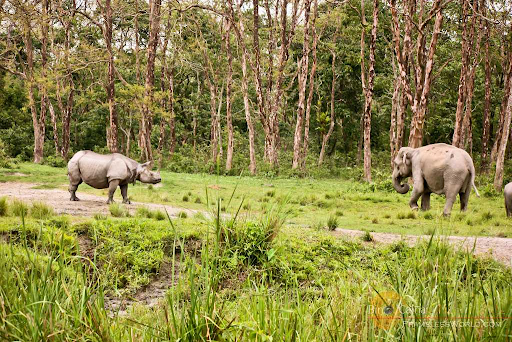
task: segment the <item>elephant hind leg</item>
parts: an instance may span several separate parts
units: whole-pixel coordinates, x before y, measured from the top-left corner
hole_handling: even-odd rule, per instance
[[[506,198],[505,199],[505,205],[507,217],[512,217],[512,199]]]
[[[471,188],[465,190],[465,192],[461,192],[459,193],[460,201],[460,210],[464,213],[467,209],[469,198],[471,192]]]
[[[453,189],[449,189],[445,192],[446,198],[446,200],[443,212],[443,214],[445,217],[450,216],[452,208],[457,196],[458,192],[457,190]]]
[[[430,209],[430,197],[431,193],[429,192],[425,192],[422,194],[421,201],[421,210],[426,211]]]

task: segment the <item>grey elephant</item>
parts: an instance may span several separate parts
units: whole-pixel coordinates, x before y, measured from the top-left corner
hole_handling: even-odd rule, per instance
[[[76,196],[76,191],[79,185],[83,182],[97,189],[102,189],[109,188],[108,203],[112,203],[114,194],[119,185],[123,199],[123,203],[130,203],[129,199],[127,195],[128,184],[137,181],[154,184],[161,182],[160,174],[149,170],[150,162],[142,164],[121,154],[117,153],[103,155],[90,151],[79,151],[72,157],[68,163],[68,177],[70,182],[69,189],[71,196],[70,201],[80,201]]]
[[[505,205],[507,216],[508,217],[512,217],[512,182],[510,183],[508,183],[504,188],[504,195]]]
[[[471,190],[473,187],[479,198],[479,194],[474,183],[475,175],[475,170],[472,159],[466,151],[447,144],[439,143],[425,146],[418,148],[402,147],[393,161],[394,166],[392,177],[395,190],[401,194],[409,192],[409,185],[400,183],[403,179],[412,176],[413,184],[413,190],[409,204],[412,209],[418,209],[417,201],[421,196],[421,210],[430,210],[430,193],[444,194],[446,198],[443,214],[449,216],[457,195],[460,195],[461,211],[466,211]]]

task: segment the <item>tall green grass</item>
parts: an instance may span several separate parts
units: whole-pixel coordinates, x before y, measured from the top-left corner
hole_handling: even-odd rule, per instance
[[[476,258],[469,253],[457,251],[436,237],[412,247],[399,243],[377,249],[354,242],[333,239],[326,231],[297,231],[283,226],[284,216],[277,207],[269,208],[265,216],[241,217],[238,209],[231,215],[222,216],[220,200],[206,233],[194,237],[200,239],[200,248],[190,252],[189,242],[181,227],[169,219],[165,227],[163,222],[132,218],[120,220],[95,220],[76,227],[64,225],[55,228],[53,221],[29,221],[38,231],[22,225],[18,229],[19,238],[10,244],[0,244],[0,340],[84,340],[101,341],[149,340],[194,341],[436,341],[510,341],[512,309],[511,270],[491,260]],[[170,260],[172,286],[159,306],[151,309],[139,306],[129,309],[126,318],[104,309],[105,292],[113,282],[120,284],[126,278],[134,289],[142,287],[161,266],[164,257]],[[98,265],[86,266],[70,247],[74,239],[74,232],[80,230],[95,242]],[[376,317],[374,303],[376,298],[390,292],[396,294],[398,301],[389,304],[401,314],[391,317],[393,324],[381,324]],[[53,240],[48,239],[59,232],[62,236]],[[181,226],[189,220],[177,220]]]

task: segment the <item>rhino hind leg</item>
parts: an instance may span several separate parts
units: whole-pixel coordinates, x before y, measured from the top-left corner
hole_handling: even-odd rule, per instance
[[[114,201],[113,197],[116,190],[119,185],[120,180],[111,180],[109,183],[109,193],[108,197],[107,204],[113,203]]]
[[[75,171],[77,172],[70,172],[68,175],[70,181],[69,190],[69,191],[71,195],[70,200],[73,201],[79,201],[80,199],[76,196],[76,192],[78,187],[82,182],[82,180],[78,170]]]
[[[123,199],[123,203],[127,204],[131,204],[131,202],[128,197],[127,194],[128,188],[128,184],[123,184],[125,185],[121,185],[120,188]]]

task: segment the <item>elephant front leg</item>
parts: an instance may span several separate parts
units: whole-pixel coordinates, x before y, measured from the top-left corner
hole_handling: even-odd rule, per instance
[[[409,204],[411,208],[411,209],[415,210],[419,209],[418,208],[417,200],[421,197],[424,191],[423,180],[419,181],[414,181],[414,186],[410,200]]]
[[[128,185],[129,184],[123,184],[125,185],[121,185],[120,188],[123,199],[123,203],[127,204],[131,204],[131,203],[127,195]]]
[[[119,180],[111,180],[109,184],[109,193],[108,197],[107,204],[113,203],[114,201],[113,197],[116,190],[119,185]]]
[[[431,193],[429,192],[425,192],[422,194],[421,203],[421,209],[424,211],[430,210],[430,199]]]

